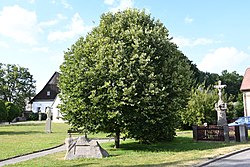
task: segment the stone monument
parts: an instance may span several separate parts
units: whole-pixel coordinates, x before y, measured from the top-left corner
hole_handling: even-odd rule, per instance
[[[226,85],[222,85],[220,80],[219,82],[218,80],[218,85],[215,85],[214,88],[218,89],[218,93],[219,99],[217,103],[215,105],[215,109],[217,112],[217,125],[222,126],[227,125],[226,113],[227,109],[227,104],[223,102],[222,97],[222,92],[221,92],[224,87],[226,87]]]
[[[101,147],[97,141],[87,139],[85,136],[79,137],[75,139],[74,140],[71,136],[68,138],[66,138],[65,142],[67,151],[65,156],[65,160],[69,160],[79,158],[100,158],[107,157],[109,156],[108,152]]]
[[[51,115],[52,117],[51,108],[50,107],[46,107],[46,111],[45,109],[47,116],[45,128],[45,132],[47,133],[51,133],[52,132],[51,129]]]
[[[38,120],[41,121],[42,121],[42,115],[40,107],[38,110]]]

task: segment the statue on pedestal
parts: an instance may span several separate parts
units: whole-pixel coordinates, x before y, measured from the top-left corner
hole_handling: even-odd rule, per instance
[[[45,109],[47,116],[45,128],[45,132],[47,133],[51,133],[52,132],[51,129],[51,118],[52,114],[51,109],[50,107],[46,107],[46,111]]]
[[[222,85],[220,80],[219,82],[218,80],[218,85],[215,85],[214,88],[218,89],[219,100],[218,101],[215,105],[215,109],[217,112],[217,125],[218,125],[222,126],[227,125],[226,113],[227,109],[227,104],[223,102],[222,97],[222,92],[221,92],[224,87],[226,87],[226,85]]]

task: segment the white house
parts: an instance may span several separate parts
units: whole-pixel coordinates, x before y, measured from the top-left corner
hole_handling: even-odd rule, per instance
[[[243,96],[244,110],[244,116],[250,116],[250,68],[247,68],[245,72],[243,80],[241,86],[240,90],[243,92]]]
[[[66,122],[62,119],[63,117],[59,109],[58,110],[58,105],[59,105],[61,101],[60,100],[59,95],[57,95],[54,101],[51,106],[52,114],[53,112],[53,122]]]
[[[58,84],[59,75],[61,75],[57,72],[55,72],[43,88],[30,102],[32,105],[32,111],[35,113],[41,111],[39,112],[45,113],[46,106],[47,107],[51,107],[53,116],[53,122],[63,122],[62,119],[61,114],[60,114],[58,109],[57,106],[60,102],[60,100],[58,96],[59,91]]]

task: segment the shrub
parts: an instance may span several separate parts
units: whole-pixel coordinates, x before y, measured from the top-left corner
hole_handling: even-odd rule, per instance
[[[10,102],[5,102],[5,105],[7,113],[7,121],[10,123],[12,120],[20,115],[20,110],[17,106]]]
[[[5,121],[7,118],[7,113],[6,109],[5,104],[1,99],[0,101],[0,122]]]

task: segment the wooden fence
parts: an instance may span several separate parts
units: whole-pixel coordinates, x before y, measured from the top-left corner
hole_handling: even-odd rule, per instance
[[[240,133],[239,126],[230,126],[232,127],[224,126],[211,125],[209,126],[193,126],[193,140],[196,141],[226,141],[224,142],[235,141],[239,142],[241,141],[240,137]],[[246,136],[247,135],[248,137],[248,134],[244,135]]]

